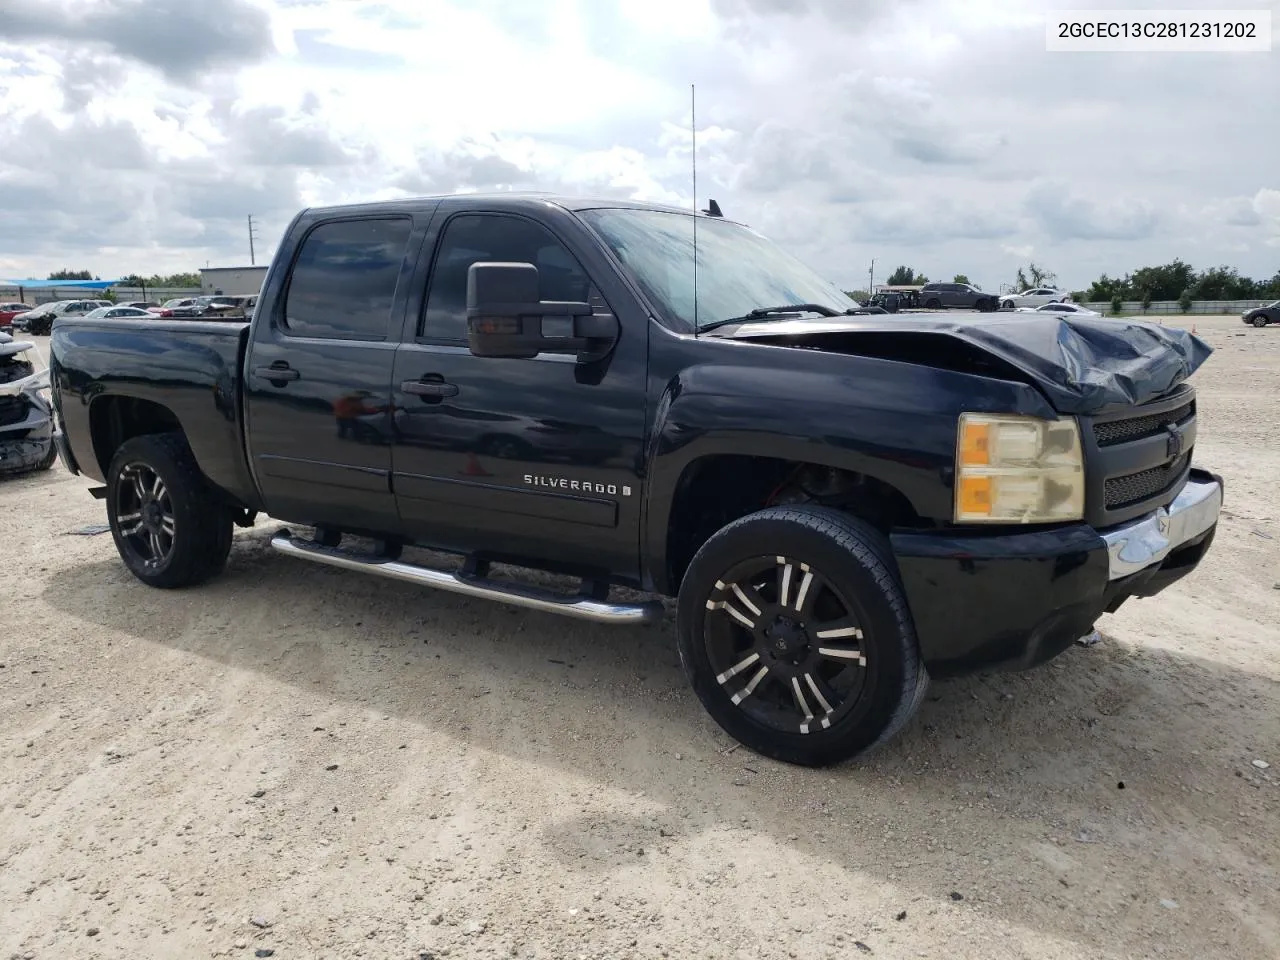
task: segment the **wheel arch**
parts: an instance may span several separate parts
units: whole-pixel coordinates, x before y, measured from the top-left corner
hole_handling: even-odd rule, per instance
[[[90,434],[94,458],[105,477],[116,451],[128,440],[145,434],[170,432],[185,433],[177,415],[168,407],[155,401],[124,395],[108,394],[96,397],[91,403],[89,409]]]
[[[651,568],[647,573],[657,592],[674,596],[695,553],[716,531],[733,521],[765,507],[789,503],[810,503],[834,506],[860,518],[887,535],[893,529],[929,526],[899,488],[875,473],[832,464],[805,452],[787,456],[781,452],[764,455],[732,451],[706,451],[671,469],[667,485],[671,495],[657,498],[666,507],[660,516],[650,516],[647,527]]]

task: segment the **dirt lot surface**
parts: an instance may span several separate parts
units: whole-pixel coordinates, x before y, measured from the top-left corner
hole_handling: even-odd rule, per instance
[[[1217,352],[1200,372],[1200,460],[1227,478],[1226,514],[1206,565],[1157,599],[1134,602],[1101,622],[1103,643],[1073,649],[1037,672],[940,682],[906,733],[865,763],[821,771],[784,767],[732,746],[685,687],[670,627],[605,629],[313,566],[273,554],[265,541],[277,523],[239,531],[227,574],[196,591],[145,589],[123,569],[109,535],[75,535],[105,517],[86,480],[55,470],[1,485],[0,548],[7,587],[0,654],[0,957],[733,958],[1277,958],[1280,948],[1280,328],[1253,330],[1231,317],[1195,321]]]

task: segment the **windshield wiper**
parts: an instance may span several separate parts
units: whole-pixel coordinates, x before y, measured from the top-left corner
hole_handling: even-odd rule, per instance
[[[778,315],[807,312],[816,313],[828,317],[839,316],[843,313],[825,305],[807,303],[755,308],[743,316],[724,319],[712,322],[699,327],[698,332],[704,332],[730,324],[763,319]]]

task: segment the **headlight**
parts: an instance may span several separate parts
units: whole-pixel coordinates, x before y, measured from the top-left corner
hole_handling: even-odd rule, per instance
[[[1083,518],[1085,484],[1079,426],[1074,418],[1049,421],[1026,416],[974,414],[967,413],[960,415],[956,456],[955,515],[956,523],[1042,523],[1078,520]]]

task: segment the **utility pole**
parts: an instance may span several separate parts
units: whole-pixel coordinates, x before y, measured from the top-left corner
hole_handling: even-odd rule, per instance
[[[249,244],[251,265],[256,265],[254,241],[255,239],[255,226],[253,220],[253,214],[248,214]]]
[[[874,294],[874,273],[875,259],[873,258],[870,265],[869,277],[868,294],[869,296]]]

